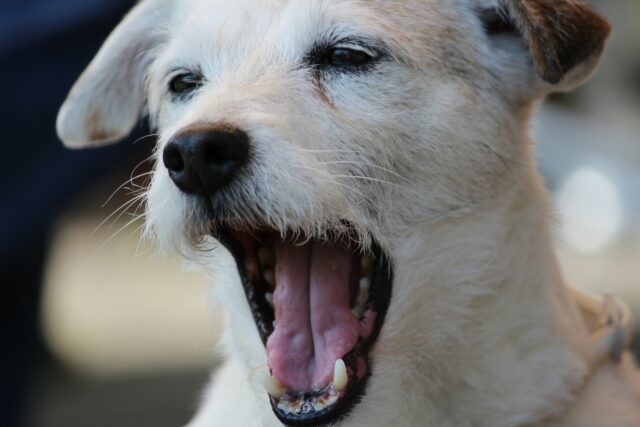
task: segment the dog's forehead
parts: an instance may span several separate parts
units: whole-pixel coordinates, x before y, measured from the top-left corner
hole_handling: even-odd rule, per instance
[[[438,0],[424,0],[416,2],[393,0],[238,0],[231,2],[220,0],[186,0],[180,7],[174,17],[172,28],[172,42],[181,46],[200,47],[207,49],[215,48],[219,53],[232,49],[237,51],[277,46],[278,50],[294,52],[301,48],[306,48],[321,35],[334,32],[333,36],[352,37],[370,37],[384,40],[393,45],[398,45],[408,49],[419,40],[424,40],[427,33],[435,34],[447,26],[453,2],[443,8]]]

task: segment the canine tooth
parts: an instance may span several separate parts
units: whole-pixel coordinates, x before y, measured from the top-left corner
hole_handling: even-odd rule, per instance
[[[260,247],[257,254],[260,265],[264,268],[272,268],[275,264],[275,255],[274,251],[270,248],[266,247]]]
[[[284,388],[280,382],[275,378],[271,375],[266,372],[261,371],[259,375],[259,381],[266,390],[268,394],[276,398],[280,398],[284,392]]]
[[[333,385],[334,389],[338,391],[342,391],[346,386],[348,382],[348,376],[345,363],[342,359],[338,359],[335,363],[334,368]]]
[[[361,257],[361,267],[363,272],[367,275],[371,273],[373,268],[373,261],[372,257],[368,255],[365,255]]]
[[[265,293],[265,299],[267,302],[271,307],[273,309],[274,306],[273,301],[273,294],[269,292]]]
[[[275,286],[275,276],[273,270],[265,270],[263,273],[263,277],[266,282],[271,286]]]

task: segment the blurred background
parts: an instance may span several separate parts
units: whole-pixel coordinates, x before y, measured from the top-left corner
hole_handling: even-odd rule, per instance
[[[68,90],[114,26],[134,2],[130,0],[3,0],[0,10],[0,73],[4,98],[0,111],[0,124],[5,132],[0,187],[0,425],[9,427],[130,426],[177,426],[186,423],[197,405],[201,391],[218,359],[216,347],[222,321],[208,305],[206,279],[175,259],[159,257],[149,245],[140,241],[141,207],[135,197],[145,185],[151,165],[147,160],[154,142],[143,125],[125,144],[82,152],[64,151],[54,134],[55,115]],[[586,86],[569,95],[555,95],[546,102],[532,128],[538,143],[539,165],[554,196],[561,224],[557,229],[558,250],[569,282],[599,292],[610,292],[626,300],[640,319],[640,24],[639,0],[593,1],[614,25],[615,32],[598,75]]]

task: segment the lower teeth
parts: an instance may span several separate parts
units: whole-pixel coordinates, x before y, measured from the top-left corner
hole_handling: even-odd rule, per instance
[[[335,363],[334,367],[333,386],[336,391],[342,391],[346,386],[348,382],[348,376],[345,363],[342,359],[338,359]]]
[[[278,408],[286,413],[305,414],[315,411],[321,411],[333,405],[339,398],[341,393],[346,387],[349,380],[345,362],[340,358],[335,362],[333,379],[332,383],[312,395],[304,392],[296,392],[286,391],[280,382],[274,377],[266,372],[261,373],[259,379],[269,395],[279,400],[278,404]]]
[[[259,378],[260,383],[261,383],[268,393],[270,395],[276,398],[280,398],[284,392],[284,388],[280,382],[274,377],[266,372],[261,372]]]
[[[336,403],[340,397],[340,393],[330,386],[313,396],[309,396],[306,394],[301,394],[285,393],[280,399],[277,406],[279,410],[287,414],[303,415],[324,410],[330,407]]]

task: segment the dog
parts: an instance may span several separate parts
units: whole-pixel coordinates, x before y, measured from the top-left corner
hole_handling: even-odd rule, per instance
[[[305,425],[505,427],[509,426],[640,427],[640,377],[628,349],[630,318],[625,305],[612,298],[587,295],[566,285],[554,254],[550,200],[536,168],[528,126],[540,99],[552,92],[571,90],[585,81],[596,68],[610,32],[609,23],[581,0],[242,0],[143,0],[126,16],[73,87],[59,114],[56,131],[68,147],[81,148],[115,142],[127,136],[144,113],[159,133],[153,179],[147,193],[147,230],[166,250],[175,250],[202,265],[211,274],[215,296],[226,312],[225,365],[214,374],[198,412],[188,427]]]

